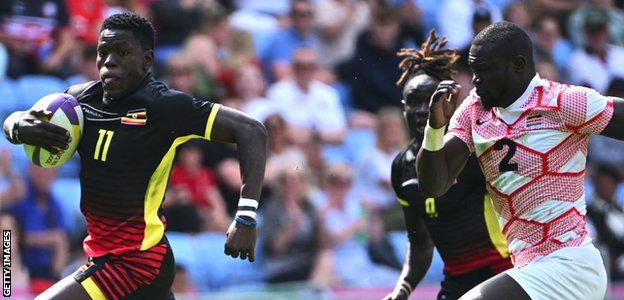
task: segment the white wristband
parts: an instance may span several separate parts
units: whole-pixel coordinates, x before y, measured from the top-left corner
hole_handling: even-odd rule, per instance
[[[236,212],[236,216],[244,216],[249,217],[255,220],[256,218],[256,211],[258,207],[258,201],[253,199],[245,198],[240,198],[239,200],[238,207],[238,211]]]
[[[436,129],[432,128],[427,122],[424,132],[423,148],[427,150],[432,152],[441,150],[444,145],[444,140],[445,128],[444,126],[440,128]]]

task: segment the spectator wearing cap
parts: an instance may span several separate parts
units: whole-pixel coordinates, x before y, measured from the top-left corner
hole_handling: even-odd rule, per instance
[[[617,45],[624,46],[624,11],[618,8],[613,6],[613,1],[609,0],[590,0],[574,12],[568,19],[568,31],[571,41],[575,47],[584,47],[590,42],[585,39],[584,28],[588,20],[595,16],[597,11],[602,14],[601,17],[607,28],[609,43]]]
[[[570,60],[570,77],[571,83],[578,85],[584,85],[595,89],[602,94],[606,92],[609,82],[615,77],[624,77],[624,47],[609,44],[608,37],[608,12],[602,9],[596,9],[588,12],[583,29],[584,37],[587,42],[585,47],[577,49],[573,53]]]

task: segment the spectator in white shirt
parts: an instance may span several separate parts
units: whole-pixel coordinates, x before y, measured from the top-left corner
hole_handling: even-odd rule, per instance
[[[294,53],[292,62],[293,70],[293,76],[280,81],[272,85],[269,89],[267,95],[270,100],[286,120],[289,126],[290,134],[297,144],[304,143],[309,140],[311,134],[317,132],[320,136],[323,143],[330,144],[341,144],[344,139],[347,127],[345,115],[337,91],[333,88],[315,79],[318,68],[318,56],[316,52],[307,48],[301,48]]]
[[[471,24],[473,16],[478,7],[489,11],[491,15],[491,19],[492,23],[498,22],[502,20],[502,14],[500,9],[494,4],[487,0],[446,0],[441,5],[438,16],[438,27],[440,30],[440,36],[446,36],[448,41],[447,47],[460,49],[470,44],[471,40],[477,33],[473,31]]]
[[[584,32],[587,45],[584,49],[577,49],[572,55],[570,61],[570,78],[573,84],[582,85],[586,85],[595,89],[601,93],[605,93],[611,80],[615,77],[624,77],[624,48],[622,47],[608,44],[608,33],[607,28],[608,18],[604,11],[600,10],[596,10],[591,14],[587,15],[584,27]]]

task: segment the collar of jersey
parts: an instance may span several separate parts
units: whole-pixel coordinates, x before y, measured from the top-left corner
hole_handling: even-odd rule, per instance
[[[495,114],[498,118],[503,120],[505,123],[510,124],[514,123],[517,119],[528,108],[522,106],[528,101],[529,101],[534,90],[538,86],[546,86],[548,83],[541,79],[541,78],[537,72],[521,96],[509,106],[505,108],[494,107],[493,110]]]

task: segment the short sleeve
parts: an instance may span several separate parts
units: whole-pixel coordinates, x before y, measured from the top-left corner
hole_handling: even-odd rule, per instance
[[[454,136],[462,140],[468,147],[471,153],[475,151],[474,146],[472,135],[472,127],[471,117],[473,113],[472,110],[478,103],[472,96],[468,96],[456,110],[451,118],[446,136],[445,135],[445,140],[447,140]]]
[[[613,102],[611,98],[602,95],[593,89],[574,86],[562,91],[560,103],[561,111],[561,115],[566,126],[578,133],[583,134],[598,134],[602,132],[609,122],[613,114]]]
[[[409,207],[409,200],[402,192],[401,186],[401,182],[403,156],[401,153],[394,158],[391,168],[391,184],[399,204],[404,207]]]
[[[212,128],[221,105],[207,101],[196,99],[186,94],[175,91],[169,91],[170,95],[160,100],[159,107],[159,113],[165,116],[165,126],[178,137],[191,135],[195,135],[210,140],[212,135]]]

